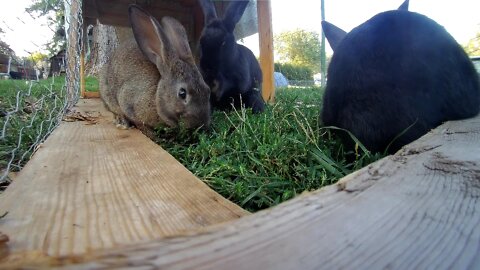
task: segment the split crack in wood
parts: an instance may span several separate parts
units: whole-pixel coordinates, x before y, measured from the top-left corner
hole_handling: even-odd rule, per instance
[[[396,156],[401,157],[409,156],[411,155],[415,155],[427,152],[433,150],[442,146],[443,145],[434,145],[432,146],[413,147],[407,147],[402,149]]]
[[[424,167],[429,170],[439,172],[445,175],[456,175],[455,179],[457,179],[463,183],[463,189],[466,194],[471,197],[476,198],[480,198],[480,171],[479,166],[476,162],[468,161],[458,161],[452,160],[445,156],[440,153],[436,152],[431,155],[432,157],[429,161],[423,164]]]
[[[381,168],[388,166],[385,164],[388,162],[383,162],[379,163],[376,163],[368,166],[368,170],[367,171],[369,176],[361,181],[361,184],[357,184],[354,188],[347,188],[347,184],[350,181],[342,181],[336,183],[337,191],[343,191],[349,193],[355,193],[362,192],[373,186],[376,181],[386,176],[393,174],[398,167],[392,171],[393,170],[387,171]],[[399,163],[393,158],[389,160],[395,163]]]
[[[474,162],[466,161],[458,161],[452,160],[438,152],[432,153],[432,158],[427,162],[422,165],[429,170],[435,171],[439,171],[446,174],[455,174],[470,175],[473,173],[480,173],[480,170],[476,169],[480,166]]]

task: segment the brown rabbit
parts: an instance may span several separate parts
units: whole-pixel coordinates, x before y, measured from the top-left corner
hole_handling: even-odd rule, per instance
[[[135,39],[129,40],[119,45],[102,71],[100,78],[100,95],[105,105],[115,116],[115,121],[118,128],[128,128],[133,124],[149,137],[153,136],[153,128],[160,124],[165,124],[169,126],[175,126],[182,120],[187,128],[207,127],[210,122],[210,90],[204,81],[196,65],[188,43],[186,32],[182,25],[174,19],[169,17],[164,17],[160,23],[146,12],[136,5],[130,5],[129,10],[130,20]]]

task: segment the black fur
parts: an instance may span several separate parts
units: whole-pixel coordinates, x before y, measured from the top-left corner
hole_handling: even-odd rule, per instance
[[[211,98],[212,107],[223,110],[232,109],[232,102],[236,108],[243,104],[248,108],[252,108],[253,112],[257,113],[263,111],[265,105],[260,92],[262,80],[262,73],[258,62],[253,53],[246,47],[236,43],[233,31],[246,8],[248,1],[234,1],[228,6],[223,19],[217,18],[213,3],[208,0],[199,0],[205,15],[205,25],[200,40],[200,69],[205,81],[210,87],[212,91]]]
[[[464,51],[442,26],[423,15],[403,10],[380,13],[354,29],[344,37],[337,46],[328,69],[328,81],[323,101],[322,119],[325,126],[336,126],[350,131],[372,152],[383,151],[393,141],[387,152],[393,153],[403,146],[413,141],[445,121],[474,117],[480,111],[480,87],[479,78],[469,58]],[[395,137],[405,131],[403,135],[394,140]]]
[[[405,0],[407,1],[404,1],[398,9],[399,10],[401,10],[408,11],[409,7],[409,0]]]

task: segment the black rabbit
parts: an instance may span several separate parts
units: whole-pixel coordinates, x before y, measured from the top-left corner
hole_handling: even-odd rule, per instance
[[[456,120],[475,116],[480,111],[480,85],[479,78],[468,56],[449,33],[440,25],[423,15],[408,11],[408,1],[397,10],[384,12],[376,15],[347,34],[342,30],[326,22],[322,22],[322,27],[334,52],[328,71],[328,81],[323,101],[323,107],[321,115],[324,125],[335,126],[348,130],[354,135],[371,151],[375,152],[387,150],[392,153],[423,135],[443,122],[449,120]],[[344,138],[348,148],[352,146],[352,140]]]
[[[260,91],[262,80],[262,73],[258,62],[254,55],[249,49],[244,46],[237,44],[233,32],[236,25],[241,18],[249,2],[250,1],[234,1],[229,4],[222,19],[217,18],[216,10],[213,4],[210,0],[199,0],[201,6],[205,17],[205,25],[200,40],[200,67],[204,80],[210,87],[212,91],[211,96],[212,107],[223,110],[232,108],[232,102],[235,107],[239,107],[242,103],[246,108],[252,108],[254,113],[263,112],[265,105]]]

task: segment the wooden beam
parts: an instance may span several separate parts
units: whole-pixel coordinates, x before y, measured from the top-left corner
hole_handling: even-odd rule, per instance
[[[204,26],[204,17],[203,12],[200,7],[201,6],[193,6],[192,9],[194,21],[194,35],[193,40],[191,44],[191,49],[195,58],[197,63],[199,63],[199,47],[198,43],[200,39]]]
[[[95,20],[99,18],[100,16],[98,13],[98,7],[96,2],[99,0],[83,0],[82,5],[83,13],[83,17],[85,21],[85,18],[90,18],[93,20]]]
[[[274,76],[273,36],[272,27],[271,2],[270,0],[260,0],[257,2],[258,22],[259,37],[260,49],[260,63],[263,75],[262,96],[266,102],[274,102],[275,95]]]
[[[135,129],[121,130],[115,127],[111,113],[107,112],[99,99],[81,99],[79,103],[43,144],[9,187],[0,197],[0,214],[9,213],[0,219],[0,233],[8,236],[8,258],[2,251],[2,241],[0,236],[0,269],[10,268],[1,263],[21,262],[44,256],[62,256],[73,257],[85,254],[92,250],[105,249],[166,237],[184,235],[208,226],[233,220],[249,213],[220,196],[192,174],[181,164],[159,146]]]
[[[100,98],[100,93],[98,91],[94,92],[86,91],[82,97],[85,98]]]
[[[84,47],[85,43],[83,41],[85,37],[81,37],[82,42],[83,42],[83,50],[80,53],[80,95],[83,99],[84,98],[86,97],[86,93],[85,70],[85,45]]]

